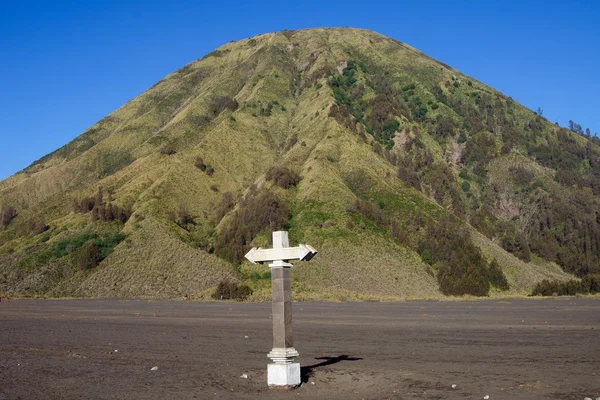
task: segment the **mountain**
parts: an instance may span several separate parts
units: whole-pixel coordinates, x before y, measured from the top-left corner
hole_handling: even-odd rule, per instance
[[[438,298],[448,295],[529,294],[544,278],[557,284],[600,273],[600,235],[598,209],[600,189],[599,148],[596,138],[587,138],[557,126],[504,95],[401,42],[370,31],[355,29],[311,29],[266,34],[227,44],[176,71],[81,134],[76,139],[0,183],[0,294],[14,296],[44,296],[208,298],[214,293],[252,293],[250,299],[267,299],[270,295],[269,267],[241,261],[250,246],[268,246],[272,229],[287,229],[292,243],[308,243],[319,250],[317,258],[296,264],[293,271],[294,297],[301,299],[371,299]]]

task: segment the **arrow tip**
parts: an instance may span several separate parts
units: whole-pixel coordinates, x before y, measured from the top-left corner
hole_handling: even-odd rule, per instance
[[[312,246],[305,244],[300,244],[300,247],[304,248],[305,252],[304,256],[299,260],[301,261],[310,261],[318,252]]]
[[[245,258],[251,262],[251,263],[255,264],[257,263],[254,258],[253,256],[253,252],[258,248],[254,247],[245,255]]]

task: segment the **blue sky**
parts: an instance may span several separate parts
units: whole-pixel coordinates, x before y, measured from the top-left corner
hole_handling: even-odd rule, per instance
[[[76,137],[97,121],[139,94],[166,75],[225,43],[267,32],[316,27],[348,26],[373,30],[407,43],[433,57],[497,89],[533,110],[541,106],[547,119],[565,126],[570,119],[600,134],[600,80],[598,71],[600,63],[600,1],[470,1],[451,2],[446,0],[373,2],[359,1],[246,2],[231,0],[224,2],[182,1],[12,1],[0,0],[0,180],[11,175]]]

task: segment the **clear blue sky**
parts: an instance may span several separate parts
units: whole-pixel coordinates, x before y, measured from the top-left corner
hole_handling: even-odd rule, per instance
[[[345,26],[369,29],[405,42],[433,57],[497,89],[533,110],[541,106],[547,119],[565,126],[570,119],[600,134],[600,1],[492,1],[468,0],[456,2],[445,0],[376,2],[372,1],[212,1],[54,1],[0,0],[0,180],[18,171],[37,159],[67,143],[103,117],[139,94],[166,75],[225,43],[262,33],[291,29]]]

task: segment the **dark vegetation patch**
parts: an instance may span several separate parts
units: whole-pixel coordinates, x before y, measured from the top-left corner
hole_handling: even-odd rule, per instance
[[[231,192],[224,192],[219,203],[217,204],[216,208],[216,212],[215,219],[217,225],[226,214],[234,208],[236,203],[234,196]]]
[[[132,208],[130,204],[125,207],[120,207],[112,202],[112,194],[109,192],[108,202],[104,200],[104,195],[102,187],[99,187],[97,194],[93,196],[86,197],[79,201],[75,199],[73,203],[74,213],[86,213],[91,212],[91,221],[101,221],[105,222],[110,221],[117,221],[124,223],[128,221],[132,213]]]
[[[252,294],[252,290],[246,285],[227,280],[222,280],[218,285],[216,291],[212,295],[212,299],[223,300],[229,299],[242,300],[246,298]]]
[[[94,268],[99,264],[102,259],[102,253],[101,249],[94,241],[90,241],[82,246],[78,256],[78,265],[80,269],[86,270]]]
[[[16,207],[10,206],[12,205],[7,205],[2,208],[2,212],[1,214],[2,220],[1,220],[3,228],[9,226],[11,222],[15,219],[18,214],[15,208]]]
[[[13,266],[13,269],[22,273],[27,273],[32,272],[58,259],[64,259],[73,265],[77,265],[81,268],[85,269],[89,269],[94,267],[111,253],[114,249],[125,237],[122,233],[116,233],[105,235],[101,235],[91,232],[87,232],[70,236],[62,239],[52,245],[44,242],[25,251]]]
[[[357,199],[354,205],[354,210],[361,214],[362,216],[371,221],[374,222],[376,227],[386,229],[390,220],[388,213],[383,210],[379,205],[369,200],[365,200]]]
[[[322,86],[318,81],[319,79],[331,76],[333,73],[333,68],[329,66],[323,66],[313,71],[309,76],[305,78],[304,85],[306,87],[311,87],[315,86],[316,89],[320,89]]]
[[[215,172],[213,167],[209,164],[205,164],[202,158],[198,156],[195,160],[195,166],[199,169],[204,172],[209,176],[212,176]]]
[[[351,171],[344,176],[344,181],[347,186],[358,198],[363,200],[367,199],[371,192],[372,192],[374,183],[366,173],[365,171],[361,170],[355,170]]]
[[[328,81],[336,101],[336,106],[331,108],[329,115],[358,134],[360,128],[356,125],[359,124],[379,142],[390,149],[394,146],[393,138],[400,125],[396,118],[397,115],[407,115],[406,106],[390,91],[389,86],[380,86],[381,79],[370,82],[378,93],[376,97],[369,101],[364,100],[365,88],[362,84],[357,83],[358,67],[364,72],[368,67],[364,64],[350,60],[341,74],[333,74]]]
[[[375,229],[388,231],[397,242],[412,249],[420,254],[423,262],[433,267],[437,272],[437,278],[440,289],[445,295],[461,295],[468,294],[476,296],[488,296],[490,284],[501,290],[509,290],[508,282],[497,261],[493,259],[489,266],[482,255],[480,249],[473,244],[469,232],[456,217],[449,216],[441,219],[437,223],[430,217],[425,224],[422,213],[417,213],[409,224],[404,224],[385,210],[382,205],[369,200],[359,200],[348,211],[352,213],[357,213],[373,223]],[[420,238],[416,241],[410,238]]]
[[[251,114],[253,117],[257,117],[261,116],[270,117],[272,114],[275,107],[279,105],[279,102],[276,100],[268,102],[265,106],[262,101],[252,102],[247,104],[247,107],[252,108],[257,110]],[[286,111],[285,107],[281,107],[281,111]]]
[[[164,144],[159,150],[160,154],[167,155],[172,155],[177,153],[176,149],[175,149],[174,145],[170,144]]]
[[[268,181],[272,181],[281,188],[286,189],[295,186],[300,182],[301,178],[298,174],[284,167],[274,166],[266,173],[266,178]]]
[[[29,221],[29,232],[34,235],[37,235],[46,232],[50,227],[42,220],[38,218],[35,218]]]
[[[211,102],[210,109],[214,117],[215,116],[219,115],[222,111],[226,110],[235,111],[238,107],[238,102],[234,99],[230,97],[226,96],[218,96],[213,98]]]
[[[436,225],[431,218],[427,224],[427,231],[420,243],[417,250],[428,263],[437,267],[438,271],[437,276],[440,289],[445,295],[460,295],[469,294],[477,296],[488,296],[490,284],[488,268],[479,248],[472,243],[469,232],[453,217],[442,218]]]
[[[496,236],[501,238],[501,246],[507,251],[511,253],[523,261],[528,262],[531,260],[531,250],[525,234],[519,231],[518,227],[511,221],[498,220],[496,223]]]
[[[470,140],[466,142],[466,154],[468,162],[473,166],[473,173],[481,178],[485,177],[487,173],[487,164],[498,155],[496,146],[496,142],[493,135],[486,131],[481,131],[474,135]]]
[[[488,277],[491,285],[499,289],[505,291],[510,289],[509,285],[505,275],[501,269],[499,264],[496,259],[493,259],[489,266],[488,273]]]
[[[368,62],[362,67],[356,62],[350,62],[341,75],[334,72],[328,81],[336,102],[330,109],[330,116],[363,138],[365,134],[373,135],[373,150],[397,167],[397,176],[405,184],[423,192],[458,217],[469,222],[488,237],[501,243],[504,248],[527,263],[534,254],[546,260],[556,262],[566,271],[581,277],[600,272],[600,204],[596,196],[600,195],[600,140],[586,133],[573,122],[571,130],[587,139],[584,143],[568,130],[551,125],[538,113],[522,114],[520,108],[511,98],[466,84],[457,89],[449,81],[444,91],[438,83],[415,82],[410,77],[379,70]],[[536,178],[534,170],[524,165],[512,165],[507,172],[514,189],[502,194],[495,185],[489,185],[489,167],[491,160],[515,150],[527,155],[543,166],[557,171],[554,178],[563,188],[548,185],[543,179]],[[455,161],[462,168],[458,181],[447,162],[435,162],[430,150],[425,146],[421,131],[426,131],[445,148],[449,148],[449,140],[454,139],[465,146]],[[385,146],[391,146],[392,131],[402,129],[406,132],[405,146],[396,154],[386,151]],[[506,217],[500,205],[502,196],[509,199],[510,216]],[[377,95],[368,101],[364,99],[365,88],[367,84]],[[391,126],[392,121],[399,121],[404,118],[414,123],[409,126]],[[435,110],[434,104],[448,107],[440,110],[434,119],[426,109]]]
[[[593,274],[585,277],[579,282],[574,280],[564,281],[550,281],[545,279],[537,284],[532,291],[532,296],[572,296],[578,294],[593,294],[600,293],[600,274]]]
[[[113,250],[125,237],[122,233],[117,233],[109,235],[103,237],[96,233],[83,233],[63,239],[54,244],[52,248],[52,253],[56,258],[60,258],[70,254],[78,254],[80,249],[86,244],[93,242],[100,249],[101,259],[106,258]]]
[[[130,152],[126,150],[105,150],[96,157],[96,172],[99,178],[105,177],[113,174],[124,168],[132,163],[134,159]]]
[[[98,234],[94,233],[83,233],[78,235],[72,236],[61,240],[55,243],[52,249],[53,254],[56,258],[60,258],[67,255],[78,251],[86,242],[98,239]]]
[[[195,160],[195,166],[202,171],[205,171],[207,167],[207,166],[204,162],[202,158],[198,156]]]
[[[365,62],[351,60],[341,74],[333,74],[328,81],[336,101],[336,106],[331,108],[329,115],[354,132],[358,133],[363,129],[373,136],[375,140],[390,150],[394,145],[393,139],[396,133],[402,129],[399,119],[403,118],[432,126],[431,130],[435,138],[441,141],[455,133],[455,123],[453,119],[446,116],[438,116],[437,122],[428,118],[428,112],[440,108],[436,100],[421,87],[416,84],[409,76],[392,77],[387,70],[380,69],[369,61]],[[361,72],[365,75],[364,81],[377,94],[373,99],[365,100],[365,88],[358,78]],[[448,101],[441,92],[438,101]]]
[[[182,228],[188,230],[190,229],[190,226],[194,226],[195,222],[193,217],[185,205],[182,203],[177,211],[171,211],[169,214],[169,219],[176,224]]]
[[[215,254],[235,264],[239,264],[243,259],[245,253],[249,250],[249,246],[255,236],[264,231],[274,231],[283,229],[289,218],[289,209],[276,195],[263,189],[252,186],[245,197],[241,199],[238,208],[231,215],[217,235],[215,245]]]

